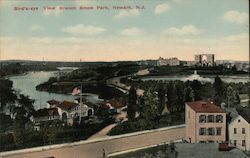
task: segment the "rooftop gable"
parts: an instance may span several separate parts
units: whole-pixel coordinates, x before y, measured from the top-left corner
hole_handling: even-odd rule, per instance
[[[192,102],[186,102],[186,105],[190,107],[192,109],[197,113],[227,113],[224,110],[212,103],[207,101],[196,101]]]
[[[51,108],[47,109],[40,109],[34,112],[33,113],[33,117],[41,117],[54,116],[59,115],[58,110],[57,108]]]
[[[66,101],[61,102],[63,103],[59,103],[61,104],[57,107],[61,107],[60,108],[67,111],[72,109],[78,106],[79,104],[72,102]]]

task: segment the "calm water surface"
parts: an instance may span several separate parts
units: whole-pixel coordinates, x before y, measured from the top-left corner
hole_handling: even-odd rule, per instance
[[[20,90],[20,92],[26,95],[30,96],[30,98],[35,100],[35,101],[34,105],[36,109],[38,109],[46,107],[46,102],[49,100],[54,99],[60,101],[66,100],[73,101],[76,96],[60,94],[51,93],[39,91],[37,91],[35,87],[40,84],[47,81],[49,78],[57,75],[58,71],[52,71],[54,72],[48,71],[41,71],[37,72],[30,72],[24,75],[12,76],[8,78],[13,81],[13,86],[16,90]],[[88,94],[87,96],[83,96],[89,101],[95,103],[101,100],[98,99],[98,95],[92,94]]]

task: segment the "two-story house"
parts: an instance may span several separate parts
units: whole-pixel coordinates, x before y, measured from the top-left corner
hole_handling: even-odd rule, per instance
[[[226,112],[222,109],[211,102],[203,101],[196,101],[192,102],[187,102],[185,105],[185,111],[186,133],[186,138],[190,143],[209,142],[222,142],[226,141]]]
[[[229,141],[230,145],[234,146],[242,150],[250,151],[250,116],[247,116],[243,114],[238,114],[238,116],[232,119],[230,123],[229,124],[229,129],[228,127],[229,135]]]

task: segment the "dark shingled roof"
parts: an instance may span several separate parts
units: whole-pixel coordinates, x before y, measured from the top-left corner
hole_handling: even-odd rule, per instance
[[[78,104],[73,102],[65,101],[64,101],[59,105],[57,106],[64,110],[71,110],[71,109],[76,107],[77,105],[78,107]]]
[[[214,104],[210,102],[204,101],[196,101],[192,102],[186,102],[186,104],[196,112],[199,113],[227,113],[224,110]]]
[[[59,101],[52,99],[54,100],[50,100],[46,102],[49,103],[51,105],[59,105],[61,103]]]
[[[240,114],[238,115],[241,115],[249,124],[250,122],[250,114],[246,113],[248,112],[242,111],[237,112]]]
[[[58,110],[57,108],[51,108],[47,109],[40,109],[34,112],[33,113],[33,117],[41,117],[52,116],[59,115]]]

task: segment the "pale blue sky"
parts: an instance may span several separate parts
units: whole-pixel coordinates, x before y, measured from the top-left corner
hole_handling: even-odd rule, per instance
[[[155,59],[161,56],[165,58],[175,56],[183,60],[192,60],[194,54],[201,53],[215,53],[218,59],[224,59],[247,60],[249,51],[248,44],[249,39],[248,36],[249,29],[248,20],[248,0],[125,0],[73,1],[30,1],[32,0],[20,1],[0,0],[0,21],[1,41],[0,45],[3,59],[31,59],[40,60],[44,57],[47,60],[67,60],[76,61],[80,59],[87,61],[104,60],[104,61],[119,60],[128,60]],[[137,5],[145,5],[145,10],[119,10],[97,11],[99,10],[85,11],[76,10],[70,11],[53,11],[45,13],[42,7],[47,6],[93,6],[102,5],[111,8],[115,5],[130,5],[134,7]],[[14,6],[21,7],[39,7],[39,11],[13,11]]]

